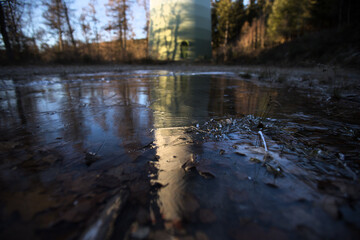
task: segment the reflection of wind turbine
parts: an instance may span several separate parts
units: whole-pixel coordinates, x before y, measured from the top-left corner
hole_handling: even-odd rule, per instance
[[[181,166],[191,155],[191,149],[186,140],[188,137],[183,135],[183,128],[164,128],[155,130],[154,137],[155,135],[155,142],[158,147],[157,150],[157,154],[159,157],[158,167],[159,171],[157,181],[166,187],[160,189],[158,193],[159,199],[160,210],[164,219],[167,220],[177,220],[181,219],[181,211],[183,204],[183,196],[186,189],[186,183],[184,179],[184,171]]]
[[[179,126],[188,126],[190,121],[196,117],[205,117],[209,114],[207,110],[209,95],[208,97],[209,89],[209,78],[200,77],[180,76],[174,75],[172,76],[159,76],[152,92],[151,97],[156,97],[157,101],[153,102],[152,107],[153,111],[154,135],[157,153],[159,160],[156,166],[158,169],[158,173],[156,181],[163,187],[158,190],[158,196],[160,212],[165,221],[177,222],[182,219],[188,217],[189,209],[194,210],[198,205],[197,201],[187,186],[188,182],[182,165],[190,160],[193,155],[193,140],[184,132],[184,128]],[[202,93],[198,93],[201,87]]]

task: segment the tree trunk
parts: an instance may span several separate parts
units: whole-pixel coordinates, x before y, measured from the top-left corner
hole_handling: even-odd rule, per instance
[[[121,53],[120,57],[123,58],[120,60],[124,60],[124,41],[123,43],[124,38],[123,34],[124,32],[123,27],[121,24],[119,30],[119,34],[120,50],[121,50],[120,55]]]
[[[258,19],[255,19],[255,40],[254,49],[257,49],[258,41]]]
[[[58,38],[59,42],[59,51],[62,52],[63,50],[63,45],[62,34],[62,30],[61,29],[57,30],[60,32],[58,32],[58,36],[59,40]]]
[[[11,19],[11,23],[10,24],[12,28],[11,32],[12,32],[11,36],[13,41],[13,48],[15,43],[16,43],[16,47],[15,49],[19,50],[21,47],[20,38],[18,32],[18,25],[16,20],[15,13],[16,10],[13,8],[16,8],[16,6],[11,6],[13,5],[9,4],[10,14]],[[13,4],[17,4],[16,2]]]
[[[6,53],[9,61],[12,61],[13,59],[13,55],[11,46],[8,35],[6,28],[5,16],[4,13],[2,5],[0,3],[0,28],[3,39],[4,45],[5,43]]]
[[[62,0],[57,0],[56,3],[56,8],[57,14],[56,12],[57,20],[58,35],[59,45],[59,51],[62,52],[63,50],[63,41],[62,36],[61,19],[61,10],[60,1]]]
[[[95,8],[96,0],[92,0],[94,1],[90,1],[89,5],[90,9],[91,17],[93,24],[93,31],[95,38],[95,50],[96,60],[99,61],[100,57],[99,58],[100,50],[99,41],[98,24],[98,20],[96,17],[96,12]]]
[[[229,32],[228,34],[229,28],[229,22],[227,19],[226,23],[225,38],[224,43],[224,47],[223,52],[224,50],[223,54],[224,52],[224,62],[228,61],[227,60],[227,48],[228,38]]]
[[[144,7],[146,14],[146,58],[149,58],[149,40],[150,28],[149,30],[150,24],[150,19],[149,21],[150,16],[148,15],[150,15],[148,11],[149,11],[148,7],[147,6],[146,0],[144,0]]]
[[[263,49],[265,46],[265,18],[262,14],[261,19],[261,48]]]
[[[127,48],[126,42],[127,34],[127,17],[126,13],[127,9],[126,4],[126,0],[123,0],[123,21],[124,25],[123,28],[124,32],[123,37],[124,50],[124,54],[126,54]]]
[[[149,35],[150,33],[149,28],[150,22],[151,21],[147,20],[146,25],[146,57],[148,60],[149,56]]]
[[[65,2],[63,2],[65,16],[67,25],[68,25],[69,34],[70,36],[71,42],[76,53],[77,49],[77,48],[75,40],[73,34],[73,29],[72,29],[68,13],[68,9]]]
[[[97,21],[95,20],[93,21],[94,27],[95,43],[95,50],[96,60],[99,61],[100,48],[99,43],[99,36],[97,28]]]

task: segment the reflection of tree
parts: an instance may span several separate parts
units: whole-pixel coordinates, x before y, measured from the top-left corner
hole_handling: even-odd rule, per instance
[[[105,111],[100,109],[100,113],[98,112],[101,107],[105,105],[105,101],[104,88],[102,84],[101,87],[96,86],[98,87],[92,86],[90,88],[90,96],[89,98],[91,107],[90,108],[91,114],[94,118],[95,121],[102,127],[103,131],[107,131],[109,128],[107,124],[107,116]]]
[[[152,128],[151,123],[151,112],[147,111],[147,109],[142,106],[138,104],[140,100],[140,94],[146,94],[149,90],[142,92],[139,91],[139,85],[135,86],[131,84],[127,81],[117,81],[114,86],[115,92],[120,101],[117,105],[114,106],[114,122],[116,134],[123,140],[123,147],[128,151],[132,151],[139,148],[145,144],[149,144],[144,137],[148,131],[148,130]],[[149,96],[146,97],[149,99]]]
[[[20,120],[22,125],[26,127],[31,133],[40,123],[40,117],[36,114],[40,108],[39,104],[34,97],[34,94],[38,94],[40,91],[42,95],[44,94],[41,90],[39,86],[20,86],[16,83],[15,88],[16,107],[18,116],[17,116]],[[15,78],[13,82],[18,82],[21,80]]]
[[[178,41],[179,29],[181,21],[181,11],[177,10],[181,8],[176,4],[178,3],[172,4],[167,3],[166,5],[162,4],[159,10],[152,9],[152,14],[155,15],[162,20],[157,22],[151,21],[150,31],[151,37],[151,49],[153,57],[159,57],[153,55],[159,54],[162,59],[164,55],[161,53],[165,50],[166,60],[175,60],[177,56]],[[167,14],[168,11],[172,14]]]
[[[152,112],[146,107],[150,98],[149,79],[142,78],[134,81],[122,80],[122,79],[108,83],[101,81],[90,82],[85,79],[73,82],[65,80],[61,83],[41,85],[41,81],[48,82],[48,76],[40,81],[14,85],[10,90],[0,91],[1,107],[5,109],[0,111],[0,125],[1,129],[11,128],[8,135],[23,128],[28,132],[32,133],[31,137],[35,139],[30,145],[37,148],[39,143],[44,144],[63,142],[68,143],[67,147],[76,148],[79,154],[83,154],[84,148],[88,151],[96,151],[103,141],[108,141],[103,149],[111,149],[115,152],[122,151],[117,142],[121,143],[126,152],[139,149],[152,141]],[[111,146],[116,146],[114,150]],[[103,151],[101,154],[106,155]]]
[[[130,140],[132,136],[132,134],[134,130],[133,111],[131,104],[131,99],[129,85],[127,82],[118,82],[116,85],[116,92],[121,99],[121,105],[116,107],[117,112],[114,116],[114,120],[115,124],[117,127],[117,134],[128,140]]]
[[[260,113],[269,96],[277,97],[277,93],[275,90],[271,90],[268,94],[265,94],[265,90],[262,89],[253,84],[248,83],[243,81],[234,81],[228,78],[212,78],[211,83],[211,89],[210,94],[211,96],[208,108],[210,112],[214,113],[216,115],[222,116],[226,114],[237,115],[246,115],[250,114],[257,115],[262,113]]]
[[[16,104],[19,118],[21,119],[21,123],[22,125],[26,125],[27,121],[26,119],[26,115],[24,111],[24,109],[22,97],[21,91],[17,85],[15,88]]]
[[[209,111],[211,112],[218,113],[222,115],[224,114],[224,90],[226,86],[226,79],[222,78],[223,79],[214,79],[210,81],[211,86],[210,89],[210,95],[211,97],[209,103]]]
[[[171,39],[172,41],[174,46],[173,47],[172,55],[170,59],[174,61],[177,53],[178,43],[178,41],[179,27],[181,19],[180,17],[181,11],[175,12],[176,5],[172,10],[171,12],[172,16],[176,16],[168,23],[175,27],[172,30],[172,35],[171,33],[172,39]],[[169,50],[167,54],[171,53],[169,52]],[[168,58],[169,60],[169,57]]]
[[[83,141],[86,133],[85,121],[83,114],[84,109],[81,105],[82,97],[82,84],[78,83],[75,85],[71,85],[67,83],[63,85],[64,89],[65,96],[62,103],[63,108],[60,112],[63,122],[66,127],[64,133],[64,139],[72,141]]]
[[[191,76],[175,76],[163,76],[159,77],[159,81],[154,86],[152,96],[157,99],[152,106],[152,108],[165,116],[159,115],[155,115],[155,124],[157,127],[168,126],[174,126],[178,124],[182,125],[187,124],[194,118],[208,116],[207,108],[207,104],[209,96],[208,88],[209,86],[207,77]]]
[[[211,56],[211,26],[210,3],[205,1],[186,1],[174,0],[170,1],[160,0],[153,0],[151,6],[151,17],[149,41],[150,53],[153,58],[164,60],[181,60],[181,44],[184,40],[188,42],[188,54],[185,54],[187,59],[208,58]]]
[[[34,114],[38,109],[37,105],[34,98],[30,97],[32,93],[37,91],[36,87],[30,86],[26,87],[22,87],[17,84],[14,84],[14,89],[1,91],[5,94],[7,104],[7,108],[1,110],[1,127],[4,129],[16,129],[20,126],[16,125],[19,123],[25,129],[30,132],[36,127],[37,123],[36,115]],[[6,110],[7,110],[9,114],[5,114],[2,110]],[[14,82],[19,80],[18,79],[14,79]]]

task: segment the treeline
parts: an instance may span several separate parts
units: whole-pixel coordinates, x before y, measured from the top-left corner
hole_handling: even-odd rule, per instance
[[[77,62],[115,62],[128,61],[147,58],[147,40],[134,40],[133,34],[129,20],[131,16],[130,7],[136,1],[128,0],[109,0],[105,3],[94,0],[89,0],[87,6],[82,9],[80,16],[76,16],[73,8],[74,0],[2,0],[0,3],[0,17],[1,33],[3,45],[0,49],[1,54],[0,59],[1,63],[46,62],[66,63]],[[98,4],[105,4],[106,14],[110,20],[105,25],[100,21],[97,9]],[[136,3],[143,7],[148,12],[150,3],[146,0],[137,0]],[[77,39],[74,31],[77,31],[77,35],[82,35],[81,39]],[[36,14],[41,14],[40,21],[39,18],[35,21]],[[144,30],[148,31],[148,20]]]
[[[86,63],[97,62],[121,62],[148,59],[149,0],[108,0],[100,2],[96,0],[88,0],[87,6],[83,8],[78,17],[75,13],[73,0],[0,0],[0,26],[2,41],[0,41],[0,63],[52,62],[63,63],[82,62]],[[327,29],[340,29],[351,26],[359,26],[360,19],[357,15],[360,5],[360,0],[249,0],[245,6],[244,0],[211,0],[213,58],[218,61],[230,61],[246,56],[250,56],[283,43],[289,42],[299,38],[309,33],[317,32]],[[134,34],[131,27],[131,7],[134,3],[144,7],[147,20],[144,28],[147,38],[140,40],[134,40]],[[106,14],[109,18],[109,22],[105,24],[100,20],[97,8],[100,4],[105,4]],[[81,35],[81,39],[76,38]]]
[[[357,14],[360,9],[360,1],[356,0],[252,0],[245,6],[243,0],[212,0],[212,36],[214,55],[215,59],[222,61],[226,61],[244,56],[258,53],[264,49],[273,47],[281,43],[288,42],[299,38],[306,34],[321,31],[327,29],[340,29],[350,26],[359,26],[360,20]]]

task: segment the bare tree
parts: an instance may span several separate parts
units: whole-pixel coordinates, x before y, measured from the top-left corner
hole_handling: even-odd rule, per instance
[[[74,29],[71,23],[71,10],[69,7],[72,2],[63,0],[42,0],[44,7],[45,5],[45,10],[43,14],[43,18],[45,19],[45,23],[50,29],[50,31],[54,31],[57,36],[58,40],[58,45],[60,53],[64,50],[65,40],[67,36],[67,41],[71,44],[76,53],[77,48],[76,43],[74,36]]]
[[[149,0],[137,0],[139,5],[144,7],[145,12],[146,16],[146,27],[145,25],[144,30],[146,34],[146,56],[148,59],[149,55],[149,39],[150,17],[150,11]]]
[[[44,5],[46,9],[43,14],[43,18],[45,19],[45,24],[51,29],[55,31],[58,37],[58,42],[59,52],[63,51],[64,47],[63,37],[64,27],[64,14],[62,2],[61,0],[43,0],[43,5]]]
[[[92,24],[92,28],[94,37],[94,42],[96,46],[96,57],[99,58],[99,45],[100,39],[99,35],[98,28],[99,21],[96,15],[97,15],[97,12],[95,7],[97,3],[97,0],[90,0],[88,7],[89,7],[89,11]]]
[[[129,28],[127,19],[128,17],[129,4],[129,0],[109,0],[107,4],[106,3],[107,11],[107,15],[112,18],[112,20],[110,24],[112,29],[116,30],[118,34],[118,38],[123,58],[124,60],[127,50],[126,46],[127,36],[127,32]]]
[[[27,9],[28,2],[24,0],[8,0],[6,1],[1,1],[0,17],[1,32],[6,50],[8,58],[12,59],[27,51],[28,39],[25,35],[23,31],[25,25],[24,18],[25,12]]]
[[[91,29],[90,24],[87,18],[88,17],[88,13],[86,8],[83,8],[79,20],[83,36],[85,37],[85,41],[87,49],[89,55],[91,55],[91,50],[89,40],[90,31]]]
[[[65,0],[63,0],[63,6],[64,14],[68,30],[68,35],[70,38],[72,44],[75,51],[76,53],[77,49],[76,42],[73,35],[74,31],[71,24],[69,13],[68,5]]]
[[[33,20],[34,16],[34,11],[39,5],[39,1],[37,0],[33,0],[35,1],[26,1],[25,4],[25,20],[23,20],[27,23],[24,27],[24,31],[27,32],[27,36],[29,43],[30,41],[29,47],[32,46],[32,54],[37,55],[39,54],[37,40],[41,39],[41,31],[39,27],[36,27],[36,25]]]
[[[7,25],[4,10],[2,5],[0,2],[0,28],[4,44],[5,44],[6,51],[8,59],[11,61],[13,60],[12,46],[11,46],[8,34],[8,32],[6,27]]]

